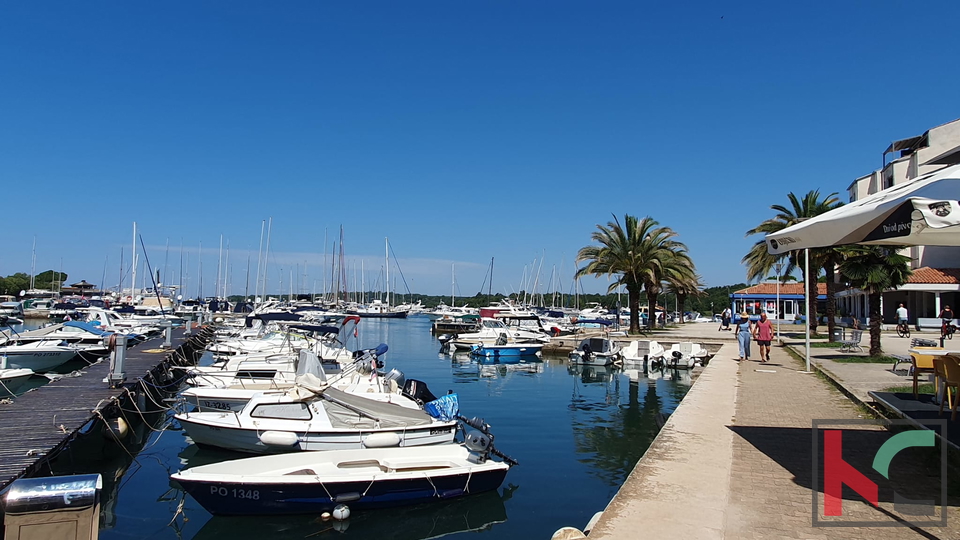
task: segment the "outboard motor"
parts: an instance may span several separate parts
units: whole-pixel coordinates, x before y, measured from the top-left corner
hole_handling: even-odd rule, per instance
[[[464,428],[464,444],[471,453],[468,460],[475,463],[482,463],[486,461],[487,455],[492,446],[492,437],[476,429],[468,428]]]
[[[406,380],[403,372],[393,367],[383,378],[388,381],[395,381],[398,388],[404,388]]]
[[[410,398],[416,401],[421,405],[428,402],[438,399],[432,393],[424,382],[414,379],[409,380],[406,380],[402,388],[402,395]]]

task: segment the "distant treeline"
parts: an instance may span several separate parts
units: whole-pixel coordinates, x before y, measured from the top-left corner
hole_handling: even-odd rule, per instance
[[[20,292],[29,289],[31,278],[29,274],[25,273],[16,273],[5,277],[0,277],[0,294],[18,296]],[[67,279],[67,274],[52,270],[48,270],[37,274],[34,278],[34,282],[35,288],[53,291],[57,291]]]
[[[720,312],[730,305],[729,294],[748,285],[740,283],[735,285],[712,287],[703,290],[703,295],[696,297],[688,297],[685,304],[685,311],[696,311],[708,315]],[[569,295],[542,295],[537,294],[534,302],[527,297],[528,302],[547,307],[562,307],[575,308],[578,301],[581,308],[590,303],[596,302],[607,308],[616,308],[618,301],[618,294],[582,294],[578,297]],[[455,297],[455,303],[459,306],[482,307],[494,304],[508,298],[518,304],[525,298],[522,292],[507,296],[500,294],[491,295],[479,294],[469,297]],[[412,294],[402,295],[398,294],[393,297],[392,304],[421,302],[424,307],[432,308],[442,303],[450,306],[451,296]],[[659,296],[659,302],[669,310],[674,310],[675,298],[670,292]],[[367,302],[378,298],[383,299],[383,292],[370,292],[365,295]],[[245,299],[242,295],[233,295],[228,298],[232,302],[239,302]],[[627,296],[624,292],[619,300],[622,307],[627,307]],[[350,301],[354,301],[358,295],[349,294]],[[308,299],[312,299],[312,295],[301,295]],[[280,300],[281,295],[270,295]],[[289,295],[283,295],[282,299],[287,300]]]

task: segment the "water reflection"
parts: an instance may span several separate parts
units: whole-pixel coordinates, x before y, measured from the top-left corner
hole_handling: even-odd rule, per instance
[[[642,456],[664,421],[664,411],[673,411],[687,388],[677,389],[677,385],[672,382],[682,377],[677,371],[646,373],[635,369],[627,374],[628,386],[626,402],[622,401],[620,389],[621,369],[615,366],[590,366],[570,365],[567,370],[574,378],[574,389],[570,407],[574,412],[572,425],[578,461],[589,466],[589,472],[611,486],[619,486]],[[582,390],[582,385],[604,386],[604,396],[585,394]]]
[[[456,533],[493,530],[494,526],[508,521],[505,503],[519,486],[509,485],[500,493],[495,491],[469,496],[454,500],[403,508],[385,509],[374,512],[357,513],[345,522],[323,521],[319,517],[299,516],[259,517],[212,517],[193,538],[199,540],[234,538],[347,538],[389,540],[433,539]]]

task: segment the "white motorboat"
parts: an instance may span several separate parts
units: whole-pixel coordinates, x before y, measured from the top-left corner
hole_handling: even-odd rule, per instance
[[[34,374],[31,369],[21,368],[17,369],[11,368],[0,368],[0,397],[7,397],[15,395]]]
[[[664,347],[654,340],[631,340],[622,350],[622,355],[624,362],[641,363],[659,359],[666,353]]]
[[[385,343],[376,348],[360,351],[357,359],[342,370],[337,365],[338,374],[328,377],[320,360],[313,351],[301,350],[295,362],[285,364],[251,361],[244,362],[238,371],[225,371],[221,373],[188,371],[189,383],[196,386],[180,392],[187,404],[200,410],[240,411],[251,398],[262,392],[285,392],[296,385],[296,378],[309,373],[317,377],[323,385],[346,392],[389,401],[401,393],[406,378],[396,369],[383,377],[371,367],[371,361],[381,365],[376,359],[387,351]],[[417,408],[418,404],[412,403],[412,408]],[[402,405],[410,400],[401,400]]]
[[[47,342],[40,341],[21,345],[9,345],[0,347],[0,369],[9,368],[25,368],[40,373],[56,368],[77,356],[78,350],[76,346],[70,345],[52,345]]]
[[[453,441],[457,422],[437,420],[418,408],[396,404],[402,400],[414,401],[407,397],[384,396],[380,399],[370,399],[325,386],[315,379],[299,385],[285,393],[261,393],[253,396],[239,412],[185,412],[174,415],[190,438],[198,444],[251,453],[269,453],[443,444]]]
[[[457,350],[472,350],[474,345],[495,345],[504,339],[500,336],[506,336],[506,341],[503,345],[509,344],[546,343],[550,341],[550,337],[542,332],[508,326],[503,320],[496,318],[482,318],[479,330],[471,333],[458,334],[450,340],[450,344]]]
[[[495,490],[501,485],[513,461],[487,460],[487,455],[494,452],[489,438],[481,434],[471,436],[464,445],[452,444],[428,447],[410,447],[304,452],[294,455],[252,457],[193,467],[171,476],[209,512],[216,515],[313,514],[333,511],[337,505],[347,504],[353,510],[417,504]]]
[[[665,367],[680,369],[692,369],[698,363],[703,364],[709,356],[708,351],[701,344],[689,342],[680,342],[672,345],[670,350],[665,353],[663,360]]]
[[[575,350],[570,352],[569,355],[571,362],[587,365],[606,365],[621,361],[621,345],[616,341],[608,338],[600,337],[592,337],[583,339]]]

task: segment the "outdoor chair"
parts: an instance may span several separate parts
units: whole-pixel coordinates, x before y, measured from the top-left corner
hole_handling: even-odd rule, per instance
[[[956,411],[959,400],[957,394],[960,389],[960,358],[953,356],[944,356],[936,359],[935,363],[941,366],[943,376],[942,381],[944,388],[945,399],[940,400],[939,414],[942,415],[944,403],[946,402],[951,411],[951,421],[956,420]],[[950,392],[953,388],[953,393]]]
[[[850,339],[840,341],[840,346],[838,350],[840,352],[854,352],[855,349],[858,352],[863,352],[863,349],[860,344],[863,332],[862,330],[852,330]]]
[[[934,363],[935,356],[925,354],[911,353],[913,385],[913,390],[914,398],[918,399],[918,376],[922,373],[933,373],[935,376],[935,388],[939,389],[941,379],[935,368]],[[936,347],[919,347],[923,349],[939,349]]]

